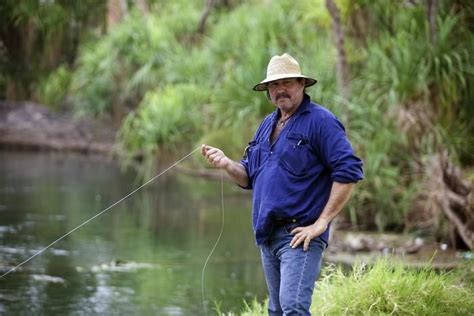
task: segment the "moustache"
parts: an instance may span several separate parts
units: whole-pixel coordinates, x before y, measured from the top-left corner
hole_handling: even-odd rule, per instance
[[[280,93],[276,95],[276,98],[277,102],[280,98],[290,98],[290,96],[286,93],[282,93],[284,92]]]

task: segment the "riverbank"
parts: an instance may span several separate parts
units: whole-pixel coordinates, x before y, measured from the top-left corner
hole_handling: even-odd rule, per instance
[[[31,102],[22,102],[0,101],[0,148],[35,150],[49,150],[54,151],[88,153],[107,155],[112,153],[116,130],[108,122],[100,122],[90,119],[77,119],[71,114],[66,112],[60,113],[51,111],[45,106]]]
[[[332,234],[332,238],[329,246],[325,254],[325,259],[329,262],[341,264],[349,267],[358,262],[372,263],[382,257],[390,257],[399,259],[402,264],[411,268],[419,268],[429,266],[435,269],[450,270],[474,262],[473,253],[465,250],[454,249],[443,243],[436,242],[430,237],[418,237],[408,234],[367,232],[368,231],[338,230]]]

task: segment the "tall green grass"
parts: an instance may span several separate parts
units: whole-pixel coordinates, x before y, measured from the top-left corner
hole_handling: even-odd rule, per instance
[[[312,314],[317,315],[469,315],[474,315],[474,289],[471,283],[463,283],[463,278],[456,272],[439,272],[427,267],[418,270],[405,267],[402,263],[383,258],[378,260],[372,265],[361,263],[355,264],[349,273],[344,272],[342,268],[332,265],[324,269],[321,278],[317,281],[311,308]],[[242,315],[263,315],[266,310],[265,304],[260,304],[253,302],[243,310]],[[468,267],[466,271],[471,275],[473,267]]]

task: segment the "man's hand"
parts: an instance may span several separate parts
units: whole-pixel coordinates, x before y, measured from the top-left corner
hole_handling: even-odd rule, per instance
[[[305,252],[308,248],[311,240],[319,236],[326,231],[329,223],[321,219],[312,224],[308,226],[302,227],[298,227],[294,228],[291,232],[294,236],[289,245],[293,248],[298,247],[303,241],[303,249]]]
[[[302,241],[304,252],[308,249],[310,241],[323,233],[327,229],[329,224],[338,214],[349,199],[352,193],[354,183],[343,183],[333,182],[329,198],[323,211],[315,223],[309,226],[303,227],[298,227],[292,230],[291,234],[295,235],[290,243],[291,248],[296,248]]]
[[[230,164],[231,162],[229,158],[225,155],[223,151],[217,148],[206,145],[202,145],[201,151],[202,155],[206,158],[209,163],[215,167],[220,168],[226,169]]]
[[[245,167],[240,163],[232,160],[225,155],[223,151],[217,148],[203,144],[201,149],[201,153],[212,166],[219,168],[224,169],[234,182],[245,188],[249,185],[249,179]]]

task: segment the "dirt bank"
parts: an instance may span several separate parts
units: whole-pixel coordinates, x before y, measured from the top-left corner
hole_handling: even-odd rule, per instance
[[[116,130],[108,123],[94,121],[90,119],[75,119],[70,113],[60,113],[52,112],[45,106],[31,102],[20,102],[0,101],[0,148],[10,148],[34,150],[47,150],[88,153],[101,154],[111,154]]]
[[[362,231],[350,231],[338,230],[332,234],[331,241],[325,256],[328,261],[336,263],[342,263],[348,266],[352,266],[357,261],[368,262],[372,262],[377,258],[383,256],[389,256],[395,260],[399,260],[409,267],[422,267],[428,265],[434,268],[443,269],[453,269],[463,265],[470,264],[473,269],[473,253],[466,250],[453,249],[446,244],[434,241],[432,237],[415,237],[409,234],[381,233]]]

